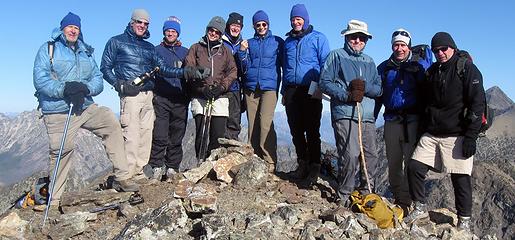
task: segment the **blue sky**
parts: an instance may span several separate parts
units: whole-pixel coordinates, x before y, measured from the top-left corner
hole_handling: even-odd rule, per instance
[[[251,17],[258,10],[264,10],[270,17],[271,29],[274,34],[282,37],[290,29],[289,14],[292,5],[303,2],[307,7],[313,27],[328,37],[331,49],[341,48],[343,42],[340,33],[350,19],[358,19],[367,22],[373,38],[367,45],[365,52],[371,56],[378,65],[391,54],[390,37],[394,30],[401,27],[412,32],[414,44],[425,43],[429,44],[432,36],[439,31],[446,31],[451,33],[460,49],[468,50],[473,56],[475,62],[483,74],[485,89],[495,85],[499,86],[510,98],[515,99],[515,86],[512,82],[515,78],[512,71],[515,66],[515,43],[515,29],[512,25],[515,21],[515,3],[511,1],[400,1],[290,1],[279,0],[241,1],[115,1],[70,1],[54,0],[52,1],[9,1],[2,4],[4,25],[0,40],[2,87],[0,97],[0,112],[18,112],[34,109],[37,105],[36,100],[33,96],[32,71],[33,63],[36,52],[42,44],[48,40],[52,30],[70,10],[82,17],[82,30],[86,41],[96,49],[95,57],[99,65],[105,43],[110,37],[122,33],[130,19],[131,11],[136,8],[145,8],[151,14],[150,34],[150,42],[157,45],[162,39],[162,23],[167,16],[174,15],[182,19],[182,30],[180,38],[186,47],[196,42],[204,33],[205,27],[212,16],[219,15],[226,19],[230,12],[235,11],[244,15],[243,38],[248,38],[253,35]],[[105,91],[95,98],[98,103],[110,107],[118,113],[119,101],[116,94],[106,82]],[[329,110],[325,104],[324,111]]]

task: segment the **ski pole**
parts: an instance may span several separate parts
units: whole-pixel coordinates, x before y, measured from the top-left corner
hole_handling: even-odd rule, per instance
[[[210,121],[212,112],[212,107],[214,99],[212,98],[208,100],[207,99],[203,120],[202,129],[201,140],[199,156],[199,164],[205,161],[206,157],[207,148],[207,144],[209,136]]]
[[[363,144],[362,137],[362,123],[361,114],[360,103],[358,102],[357,101],[356,105],[358,117],[358,137],[360,149],[360,152],[361,158],[360,158],[366,180],[367,185],[369,193],[372,193],[371,188],[370,182],[368,174],[367,167],[365,159]]]
[[[59,167],[60,162],[62,155],[62,153],[64,146],[69,125],[70,120],[71,118],[73,107],[73,103],[70,103],[69,108],[68,114],[66,120],[63,133],[57,158],[53,172],[52,178],[50,182],[50,190],[48,194],[48,199],[45,211],[43,222],[43,227],[44,227],[48,216],[48,212],[50,207],[51,202],[53,193],[54,193],[55,181]]]

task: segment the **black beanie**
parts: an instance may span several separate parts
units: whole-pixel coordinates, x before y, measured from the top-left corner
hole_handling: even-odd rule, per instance
[[[239,24],[243,29],[243,16],[238,13],[234,12],[233,12],[229,14],[229,17],[227,21],[226,25],[227,29],[231,24]]]
[[[449,33],[445,32],[437,32],[433,37],[431,41],[431,48],[433,49],[436,47],[444,46],[448,46],[454,49],[457,49],[457,47],[453,39]]]

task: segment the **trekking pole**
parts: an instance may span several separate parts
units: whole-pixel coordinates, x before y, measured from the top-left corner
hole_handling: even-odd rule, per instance
[[[70,103],[69,108],[68,114],[66,120],[63,133],[57,158],[53,172],[52,178],[50,180],[50,188],[48,194],[48,199],[46,207],[42,226],[44,227],[48,216],[48,213],[50,206],[55,185],[55,181],[59,167],[60,161],[62,156],[62,152],[64,147],[65,142],[71,116],[72,115],[73,103]]]
[[[199,156],[199,165],[203,162],[205,161],[206,157],[207,148],[207,144],[209,136],[210,122],[212,111],[213,104],[214,100],[212,97],[211,99],[207,100],[203,119],[201,140]]]
[[[367,185],[369,193],[372,193],[370,182],[368,174],[367,167],[365,159],[363,144],[362,137],[362,123],[361,114],[360,103],[358,102],[357,101],[356,105],[358,117],[358,137],[360,149],[360,152],[361,158],[360,158],[366,180]]]

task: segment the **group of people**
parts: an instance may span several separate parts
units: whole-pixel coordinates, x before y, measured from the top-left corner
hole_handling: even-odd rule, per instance
[[[218,147],[218,138],[238,139],[242,113],[246,111],[248,120],[248,140],[256,154],[268,163],[270,172],[274,174],[277,161],[277,145],[273,117],[280,92],[281,104],[285,106],[290,131],[297,156],[298,169],[286,175],[310,185],[316,183],[321,165],[320,123],[323,97],[330,98],[331,113],[338,156],[338,205],[349,208],[351,192],[355,190],[366,192],[374,189],[378,158],[375,123],[379,110],[384,104],[385,134],[389,181],[395,202],[410,212],[408,219],[414,219],[426,214],[424,179],[428,170],[450,172],[455,192],[459,228],[469,229],[472,203],[471,171],[484,103],[484,92],[481,73],[470,60],[466,61],[463,73],[455,67],[462,55],[451,36],[445,32],[437,32],[431,40],[431,46],[413,47],[411,34],[403,28],[393,32],[391,42],[392,56],[377,66],[364,50],[372,36],[365,21],[351,20],[342,32],[345,46],[331,51],[326,36],[313,28],[305,4],[295,4],[290,13],[291,28],[285,40],[271,33],[268,14],[260,9],[252,17],[253,37],[246,40],[241,36],[243,16],[235,11],[229,15],[227,22],[220,16],[213,17],[207,25],[203,36],[188,49],[180,42],[181,22],[177,16],[168,17],[162,27],[163,39],[157,47],[148,42],[150,17],[145,9],[135,9],[124,32],[109,39],[105,47],[99,69],[92,55],[94,50],[82,40],[80,17],[72,13],[67,14],[52,35],[52,41],[44,44],[38,51],[34,66],[34,84],[50,141],[50,163],[54,166],[68,112],[72,113],[56,178],[52,204],[57,206],[63,191],[78,128],[87,129],[102,138],[107,154],[113,165],[115,180],[112,186],[119,191],[138,191],[136,180],[144,178],[160,179],[177,173],[183,156],[182,143],[186,127],[189,104],[196,126],[195,150],[198,158],[202,147],[204,124],[210,124],[207,152]],[[92,97],[102,93],[104,78],[120,95],[120,116],[119,123],[111,109],[94,104]],[[137,84],[132,81],[139,76],[149,76],[153,68],[154,77]],[[366,162],[365,170],[360,163]]]

